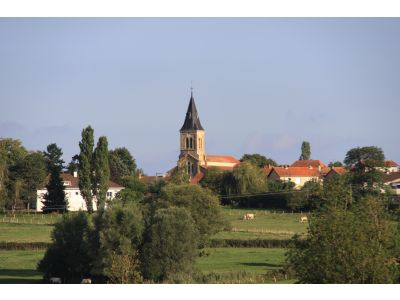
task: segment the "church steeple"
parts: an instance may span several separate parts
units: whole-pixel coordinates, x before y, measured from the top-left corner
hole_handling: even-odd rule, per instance
[[[181,131],[204,130],[200,122],[193,95],[193,89],[191,92],[191,96],[190,100],[185,119],[184,123],[180,131]]]
[[[184,123],[180,131],[180,154],[178,164],[178,166],[186,168],[188,173],[191,177],[195,175],[200,172],[200,167],[205,166],[206,162],[206,157],[204,149],[204,139],[205,133],[200,121],[196,107],[193,95],[193,89],[191,92],[191,96]]]

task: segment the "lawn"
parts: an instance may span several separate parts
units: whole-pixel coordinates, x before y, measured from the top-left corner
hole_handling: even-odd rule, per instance
[[[39,260],[43,257],[45,250],[31,250],[27,251],[23,250],[0,250],[0,284],[9,283],[41,283],[42,275],[36,269],[37,264]]]
[[[259,274],[264,274],[277,269],[282,268],[285,258],[285,253],[286,249],[278,248],[210,248],[206,250],[209,252],[209,256],[204,256],[197,259],[197,267],[204,273],[223,273],[244,271]]]
[[[39,242],[50,242],[50,234],[54,227],[50,225],[43,225],[12,223],[0,223],[0,242],[18,242],[22,243]]]
[[[229,239],[255,239],[259,238],[264,239],[290,239],[295,234],[306,234],[308,225],[307,223],[300,223],[300,216],[305,214],[295,213],[285,213],[276,211],[257,209],[240,209],[225,207],[222,210],[224,215],[231,225],[231,230],[218,233],[212,238]],[[243,215],[247,213],[255,213],[255,220],[243,220]]]

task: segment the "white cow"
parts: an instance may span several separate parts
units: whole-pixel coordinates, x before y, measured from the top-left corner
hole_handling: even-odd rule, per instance
[[[57,277],[50,277],[49,280],[50,283],[55,284],[61,284],[62,282],[61,283],[61,278]]]
[[[84,278],[83,280],[82,278],[81,284],[91,284],[92,283],[90,278]]]
[[[255,214],[251,213],[248,213],[244,215],[243,219],[246,220],[250,220],[255,218]]]
[[[307,216],[302,216],[301,215],[300,220],[301,223],[308,222],[308,220]]]

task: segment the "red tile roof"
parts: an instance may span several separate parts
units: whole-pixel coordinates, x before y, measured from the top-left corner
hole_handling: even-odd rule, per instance
[[[388,168],[393,167],[398,167],[398,165],[395,161],[391,160],[385,160],[385,167],[390,167]]]
[[[335,172],[340,175],[345,175],[343,174],[347,173],[347,169],[343,167],[332,167],[330,171]]]
[[[393,173],[384,174],[383,177],[385,183],[387,183],[400,179],[400,172],[391,172]]]
[[[266,166],[262,168],[262,171],[267,177],[273,169],[275,167],[268,166]]]
[[[290,166],[293,167],[307,167],[312,166],[313,168],[317,168],[320,166],[321,168],[325,168],[327,167],[324,163],[319,160],[297,160]]]
[[[232,163],[236,163],[236,164],[240,163],[240,161],[232,156],[228,156],[212,155],[206,155],[206,161],[213,162],[219,162]]]
[[[332,170],[331,167],[325,167],[321,169],[321,173],[322,175],[326,175]]]
[[[198,173],[193,177],[191,178],[190,183],[193,184],[198,184],[204,176],[204,173],[200,172]]]
[[[277,173],[279,177],[319,177],[320,175],[318,168],[311,168],[311,169],[307,167],[274,167],[273,170]]]
[[[70,185],[65,185],[65,188],[78,188],[79,190],[79,176],[75,177],[72,174],[68,173],[62,173],[61,176],[63,182],[68,182],[69,184]],[[109,187],[116,188],[122,188],[124,187],[110,180],[109,183]],[[41,188],[45,189],[45,187],[49,181],[50,177],[50,173],[46,178],[45,182],[45,186]]]

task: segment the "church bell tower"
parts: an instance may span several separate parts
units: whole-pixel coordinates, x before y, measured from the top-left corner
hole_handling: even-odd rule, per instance
[[[200,172],[200,166],[204,166],[206,158],[204,148],[204,136],[205,132],[200,122],[193,95],[193,90],[191,96],[184,123],[180,131],[180,154],[178,164],[179,167],[184,167],[187,171],[190,176],[193,176]]]

